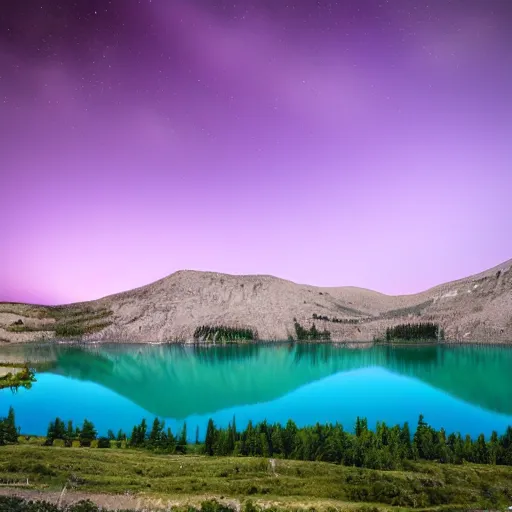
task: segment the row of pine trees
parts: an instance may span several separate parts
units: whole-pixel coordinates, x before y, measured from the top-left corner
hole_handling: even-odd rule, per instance
[[[297,338],[297,341],[315,341],[330,340],[330,332],[325,329],[323,331],[319,331],[314,323],[309,330],[300,325],[294,317],[294,326]]]
[[[180,453],[185,454],[187,451],[187,426],[185,421],[179,435],[174,436],[170,428],[165,429],[165,422],[155,418],[152,425],[152,427],[149,431],[147,425],[145,418],[139,425],[133,426],[132,434],[128,442],[128,446],[135,448],[143,448],[171,453]],[[198,431],[196,431],[196,443],[199,444]]]
[[[165,422],[155,418],[150,431],[144,418],[140,424],[134,426],[130,438],[120,429],[116,435],[112,430],[108,430],[107,437],[99,437],[93,422],[85,419],[81,427],[74,427],[71,420],[65,422],[58,417],[50,422],[47,431],[45,445],[50,446],[57,440],[63,440],[66,447],[71,447],[74,441],[79,441],[80,446],[86,447],[91,446],[92,441],[98,439],[98,448],[109,448],[112,442],[116,442],[118,447],[122,447],[123,441],[127,447],[151,449],[169,453],[186,453],[187,443],[187,428],[185,422],[178,437],[174,436],[170,428],[165,429]],[[14,411],[11,415],[14,419]]]
[[[474,440],[467,434],[464,438],[458,433],[447,434],[444,429],[437,430],[424,421],[421,414],[413,436],[408,424],[389,426],[382,422],[377,423],[375,430],[369,430],[366,418],[357,418],[353,434],[345,430],[339,423],[304,427],[300,428],[290,419],[284,426],[279,423],[271,424],[264,421],[255,425],[250,421],[244,430],[238,431],[235,419],[225,428],[217,428],[212,419],[208,421],[204,443],[200,443],[198,427],[195,434],[196,451],[211,456],[240,456],[271,457],[301,460],[322,461],[351,466],[388,470],[401,468],[406,460],[424,460],[458,464],[465,461],[482,464],[512,465],[512,426],[501,436],[494,431],[488,440],[482,433]],[[109,448],[112,442],[117,442],[118,447],[141,448],[168,453],[187,453],[187,427],[185,422],[179,434],[175,435],[156,417],[150,429],[144,419],[139,425],[134,426],[130,438],[121,429],[116,436],[110,429],[106,437],[97,438],[97,432],[92,422],[85,420],[82,426],[74,428],[72,422],[65,422],[57,418],[49,424],[45,445],[52,445],[55,439],[64,440],[66,446],[71,446],[74,440],[78,440],[81,446],[90,446],[92,441],[98,439],[98,448]],[[0,445],[18,442],[19,430],[16,426],[14,410],[10,407],[8,417],[0,419]]]
[[[302,460],[322,461],[345,465],[377,469],[400,469],[406,460],[425,460],[459,464],[465,461],[483,464],[512,465],[512,426],[501,437],[494,431],[488,441],[482,433],[475,441],[469,435],[462,437],[458,432],[447,435],[444,429],[437,430],[425,422],[421,415],[415,432],[412,436],[407,423],[391,427],[382,422],[377,423],[375,431],[369,430],[366,418],[357,418],[354,433],[346,432],[340,424],[329,424],[298,428],[296,424],[290,419],[284,427],[278,423],[270,424],[265,421],[254,425],[250,421],[245,431],[237,432],[234,419],[227,429],[218,429],[210,418],[207,428],[204,450],[206,455],[232,455],[274,457]]]
[[[65,422],[58,417],[53,421],[51,421],[48,426],[45,445],[51,446],[55,440],[63,440],[66,446],[71,448],[73,441],[78,440],[81,446],[91,446],[92,441],[97,439],[97,432],[93,423],[85,418],[81,428],[78,426],[74,427],[72,421]]]
[[[195,340],[202,341],[215,341],[219,342],[232,341],[250,341],[256,339],[253,330],[245,328],[235,328],[223,326],[206,326],[197,327],[193,336]]]
[[[401,340],[405,340],[409,341],[414,340],[444,340],[444,333],[438,324],[427,322],[429,323],[402,324],[386,329],[386,341]]]
[[[335,323],[348,324],[358,324],[360,323],[360,319],[354,318],[350,318],[342,319],[335,317],[329,317],[325,315],[319,315],[315,313],[313,313],[312,318],[316,320],[320,320],[327,321]]]

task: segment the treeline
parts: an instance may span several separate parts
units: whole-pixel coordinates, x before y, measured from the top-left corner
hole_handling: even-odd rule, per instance
[[[434,323],[418,323],[412,324],[402,324],[386,329],[386,341],[401,340],[444,340],[444,333],[443,329],[440,329],[439,325]]]
[[[202,341],[214,341],[218,342],[233,341],[250,341],[255,339],[255,335],[252,329],[245,328],[234,328],[223,326],[201,326],[196,328],[193,336],[195,340]]]
[[[294,326],[298,342],[299,341],[311,341],[326,340],[330,340],[330,332],[324,329],[323,331],[319,331],[313,323],[312,327],[308,330],[306,329],[298,323],[296,318],[294,318]]]
[[[45,445],[51,446],[55,440],[63,440],[66,447],[71,447],[74,440],[79,441],[81,447],[86,447],[91,446],[92,441],[97,439],[97,432],[93,423],[86,419],[84,421],[81,427],[73,427],[73,422],[69,421],[66,423],[58,417],[55,420],[50,422],[47,431]],[[110,447],[109,439],[101,437],[98,442],[98,447]]]
[[[62,440],[65,447],[71,447],[74,441],[78,441],[81,447],[91,447],[92,441],[97,440],[98,448],[110,448],[112,441],[116,443],[117,447],[121,448],[124,442],[125,446],[133,448],[144,448],[169,453],[186,453],[187,445],[187,428],[185,422],[179,436],[174,436],[170,428],[165,429],[165,422],[155,418],[150,431],[144,418],[140,424],[134,426],[130,438],[120,429],[116,435],[112,430],[108,430],[107,437],[98,437],[96,428],[92,422],[85,419],[81,427],[74,427],[71,420],[65,422],[58,417],[49,423],[44,445],[51,446],[55,440]],[[14,421],[14,412],[12,412],[12,421]]]
[[[165,429],[165,422],[155,418],[153,422],[151,430],[148,431],[146,420],[144,418],[140,424],[133,427],[132,434],[127,443],[129,447],[138,448],[144,448],[152,450],[156,450],[168,453],[187,453],[187,426],[185,422],[178,436],[174,436],[170,428]],[[196,429],[196,444],[199,444],[198,433]],[[119,436],[123,436],[121,430],[117,438],[119,442]]]
[[[194,451],[211,456],[259,456],[311,461],[321,461],[357,467],[388,470],[401,468],[406,460],[423,460],[459,464],[465,461],[482,464],[512,465],[512,425],[500,436],[495,430],[487,441],[482,433],[476,439],[456,433],[447,434],[443,428],[438,430],[424,422],[424,418],[421,414],[413,436],[408,424],[389,426],[384,422],[378,422],[374,430],[369,430],[366,418],[357,418],[353,433],[345,430],[340,423],[310,426],[299,428],[291,419],[284,426],[279,423],[271,424],[264,421],[255,425],[250,421],[245,429],[238,432],[235,419],[225,428],[217,428],[212,419],[208,421],[204,443],[200,443],[198,427],[196,431]],[[187,453],[187,427],[185,422],[179,434],[175,436],[157,417],[149,430],[145,419],[138,425],[134,426],[130,438],[120,430],[116,437],[110,429],[106,437],[97,438],[97,432],[92,422],[85,420],[81,428],[73,428],[73,424],[57,418],[49,424],[45,445],[52,445],[55,439],[62,439],[66,446],[72,446],[73,441],[78,440],[81,446],[91,446],[92,441],[97,439],[99,448],[110,448],[115,441],[118,447],[139,448],[168,453]],[[18,443],[19,430],[16,426],[14,410],[11,406],[7,418],[0,419],[0,444]]]
[[[348,324],[358,324],[363,320],[359,319],[340,319],[336,317],[331,318],[327,316],[323,315],[317,315],[315,312],[312,316],[313,319],[315,319],[327,321],[335,323]]]
[[[212,456],[252,456],[277,457],[300,460],[322,461],[351,466],[388,470],[402,468],[404,460],[424,460],[458,464],[465,461],[483,464],[493,464],[512,465],[512,426],[501,437],[494,431],[487,442],[483,433],[474,441],[468,434],[463,438],[460,433],[447,435],[444,429],[437,430],[426,423],[420,414],[416,431],[412,437],[408,424],[389,426],[382,422],[377,423],[375,431],[369,429],[366,419],[357,418],[354,433],[349,433],[339,424],[331,424],[300,428],[290,419],[284,427],[280,424],[270,424],[265,421],[254,425],[250,422],[245,430],[237,432],[234,421],[225,429],[219,429],[214,426],[213,420],[209,419],[204,447],[205,454]]]

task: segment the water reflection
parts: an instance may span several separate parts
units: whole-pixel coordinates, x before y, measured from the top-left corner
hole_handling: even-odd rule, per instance
[[[404,347],[378,346],[365,349],[353,349],[327,344],[295,344],[200,347],[169,345],[109,345],[87,346],[28,346],[0,350],[0,361],[28,359],[39,369],[38,383],[30,393],[40,392],[31,399],[25,398],[19,402],[26,405],[32,399],[30,407],[55,412],[55,403],[64,404],[72,387],[75,401],[89,401],[94,419],[103,411],[135,420],[141,414],[176,420],[204,419],[211,415],[228,420],[234,414],[245,419],[297,419],[304,424],[319,421],[335,421],[359,415],[394,421],[415,420],[419,411],[436,416],[441,426],[462,425],[470,421],[492,429],[505,424],[512,413],[512,349],[484,346],[438,346]],[[84,409],[69,403],[70,414],[82,415]],[[0,406],[9,401],[0,392]]]

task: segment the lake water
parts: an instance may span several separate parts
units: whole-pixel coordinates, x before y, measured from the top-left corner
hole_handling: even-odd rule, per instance
[[[45,434],[49,421],[56,417],[80,423],[86,418],[92,420],[101,434],[122,428],[126,433],[144,417],[150,422],[158,415],[175,433],[186,420],[190,440],[194,441],[197,424],[203,438],[208,418],[212,417],[217,425],[224,426],[235,416],[238,427],[245,426],[249,420],[285,423],[290,417],[300,426],[317,423],[341,422],[346,429],[352,429],[357,416],[366,416],[371,427],[380,419],[392,424],[408,421],[414,427],[421,412],[434,427],[476,436],[482,432],[489,436],[494,429],[501,433],[512,423],[512,349],[486,346],[439,346],[405,347],[376,346],[362,349],[352,349],[326,344],[293,344],[202,347],[167,345],[108,345],[82,347],[61,345],[0,347],[0,361],[30,360],[37,369],[36,380],[31,390],[20,389],[15,393],[8,389],[0,391],[0,416],[6,415],[9,406],[14,405],[18,422],[24,433]]]

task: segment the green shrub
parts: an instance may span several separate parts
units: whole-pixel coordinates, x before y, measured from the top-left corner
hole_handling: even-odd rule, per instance
[[[89,500],[82,500],[72,505],[67,508],[66,512],[100,512],[100,511],[99,507]]]
[[[233,512],[233,509],[225,505],[214,500],[206,500],[208,501],[203,501],[201,504],[201,512]]]
[[[55,330],[56,336],[61,337],[71,337],[82,336],[85,332],[84,328],[80,326],[76,325],[68,324],[57,324]]]
[[[100,437],[99,439],[98,437],[98,448],[110,448],[111,446],[110,441],[108,438],[104,437]]]

